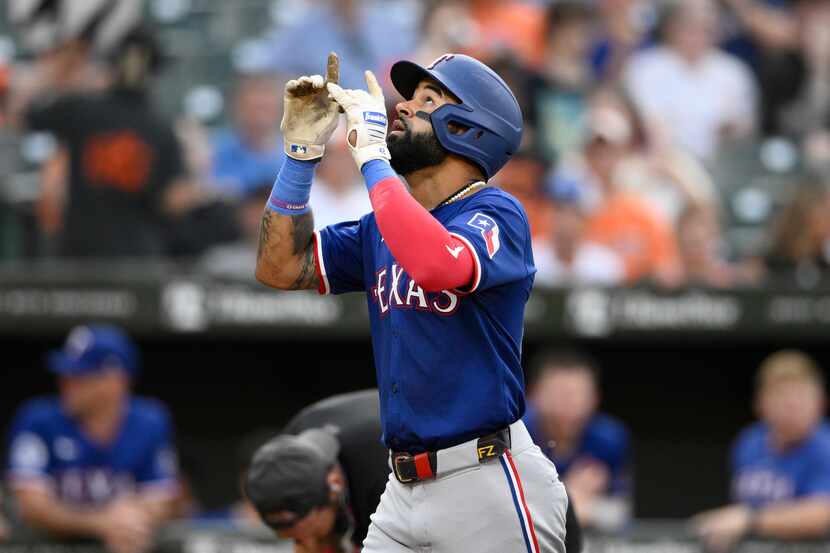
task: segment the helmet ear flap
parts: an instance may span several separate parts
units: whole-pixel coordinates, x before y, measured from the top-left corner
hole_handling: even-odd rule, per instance
[[[485,179],[491,178],[504,164],[512,153],[508,151],[508,146],[502,137],[478,123],[468,109],[463,109],[461,105],[451,104],[444,104],[434,111],[431,118],[433,129],[437,139],[443,148],[452,153],[465,158],[480,168]]]

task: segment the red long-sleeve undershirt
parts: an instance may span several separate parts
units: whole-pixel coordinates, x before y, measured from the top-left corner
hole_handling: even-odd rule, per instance
[[[398,177],[388,176],[376,183],[370,190],[370,198],[379,230],[389,249],[404,271],[423,289],[430,292],[463,288],[473,282],[476,269],[475,261],[467,243],[453,235],[421,205],[413,198]]]

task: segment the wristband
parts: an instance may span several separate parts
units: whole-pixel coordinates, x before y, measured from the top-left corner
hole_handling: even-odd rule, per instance
[[[279,173],[266,206],[269,210],[285,215],[299,215],[308,212],[310,208],[308,204],[313,176],[317,160],[301,161],[287,156]]]
[[[388,161],[377,159],[372,159],[365,163],[361,168],[361,173],[363,174],[367,190],[371,191],[374,186],[383,179],[390,177],[397,177],[396,173],[391,167]]]

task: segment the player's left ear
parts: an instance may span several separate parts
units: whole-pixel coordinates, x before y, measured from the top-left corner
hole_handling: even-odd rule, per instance
[[[342,471],[338,465],[335,465],[329,472],[327,476],[327,482],[330,493],[332,495],[332,499],[335,499],[341,495],[346,487],[345,478]]]

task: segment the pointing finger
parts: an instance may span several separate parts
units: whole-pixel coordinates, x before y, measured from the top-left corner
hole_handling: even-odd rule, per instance
[[[383,93],[381,88],[375,76],[372,71],[368,70],[365,73],[365,77],[366,79],[368,92],[377,99],[383,100]]]
[[[326,81],[333,83],[339,83],[339,58],[335,52],[330,52],[328,56],[327,63]]]

